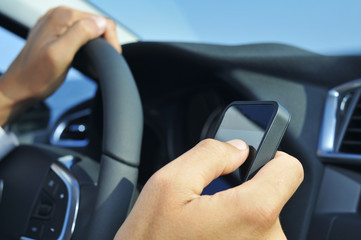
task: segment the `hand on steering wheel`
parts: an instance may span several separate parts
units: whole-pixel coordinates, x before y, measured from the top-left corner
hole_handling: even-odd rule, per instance
[[[118,41],[114,22],[112,20],[82,12],[65,7],[59,7],[48,11],[44,16],[40,18],[36,25],[32,28],[28,37],[26,45],[7,71],[0,79],[0,126],[6,123],[11,117],[24,108],[35,101],[45,98],[51,94],[61,85],[64,80],[70,65],[76,53],[80,47],[90,40],[98,37],[102,35],[120,54],[121,48]]]

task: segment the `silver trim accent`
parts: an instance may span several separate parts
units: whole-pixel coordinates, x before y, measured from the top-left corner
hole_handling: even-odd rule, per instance
[[[61,157],[59,157],[58,160],[61,164],[62,163],[69,171],[73,165],[77,162],[77,160],[74,156],[70,155],[66,155]]]
[[[52,145],[64,147],[84,147],[88,145],[89,144],[89,140],[87,139],[81,140],[65,139],[61,139],[61,136],[64,131],[68,125],[70,121],[72,121],[78,118],[84,117],[89,115],[91,114],[91,110],[89,109],[85,109],[78,112],[76,112],[70,115],[65,118],[59,123],[57,125],[53,131],[50,136],[50,142]]]
[[[356,159],[360,159],[361,155],[356,154],[340,153],[336,152],[335,150],[336,130],[338,105],[343,100],[339,98],[348,92],[361,88],[361,78],[353,81],[346,83],[329,90],[325,106],[323,121],[321,128],[321,130],[318,147],[317,154],[319,157],[330,158]]]
[[[54,163],[51,166],[51,168],[62,180],[66,186],[68,193],[68,202],[62,231],[58,238],[59,240],[64,239],[70,239],[74,231],[78,212],[79,208],[80,190],[79,185],[77,181],[73,175],[68,171],[58,165],[59,164]]]
[[[4,189],[4,180],[2,179],[0,179],[0,205],[1,203]]]

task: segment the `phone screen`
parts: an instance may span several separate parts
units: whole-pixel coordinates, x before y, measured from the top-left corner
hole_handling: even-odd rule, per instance
[[[215,135],[215,139],[222,141],[228,141],[234,139],[240,139],[246,142],[249,146],[254,148],[257,152],[259,146],[272,118],[275,111],[274,106],[270,105],[231,105],[227,110],[224,115],[221,123]]]
[[[221,118],[214,136],[214,138],[223,142],[235,139],[240,139],[246,142],[249,146],[249,152],[246,161],[241,165],[237,174],[233,173],[233,176],[238,175],[242,182],[248,180],[254,176],[258,170],[273,158],[276,152],[290,121],[290,113],[278,103],[274,101],[239,101],[237,102],[232,102],[225,110]]]

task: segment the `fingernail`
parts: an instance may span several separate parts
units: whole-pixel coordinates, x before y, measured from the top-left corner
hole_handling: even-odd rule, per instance
[[[248,149],[248,145],[243,141],[238,139],[233,139],[235,140],[231,140],[226,143],[228,143],[232,145],[240,150],[244,150]]]
[[[103,33],[104,32],[106,28],[107,22],[105,18],[100,16],[92,16],[91,18],[93,19],[96,24],[98,28],[99,32]]]

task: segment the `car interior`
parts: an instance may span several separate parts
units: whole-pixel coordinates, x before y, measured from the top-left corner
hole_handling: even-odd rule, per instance
[[[67,103],[66,95],[57,95],[37,104],[6,126],[7,130],[16,134],[21,144],[0,161],[0,239],[111,239],[126,217],[143,186],[153,173],[191,148],[201,140],[209,138],[226,106],[233,101],[251,101],[266,100],[277,101],[291,113],[291,121],[279,149],[293,155],[301,161],[305,175],[303,183],[282,211],[280,219],[287,238],[292,240],[341,239],[360,239],[361,231],[361,56],[354,55],[336,56],[323,55],[286,44],[264,43],[232,46],[197,43],[139,41],[123,45],[123,56],[118,55],[101,39],[95,39],[81,49],[75,59],[68,77],[79,80],[66,83],[60,90],[71,95],[78,95],[74,89],[83,89],[86,93],[82,98],[78,96],[75,102]],[[2,30],[25,38],[29,29],[5,14],[0,14]],[[204,190],[204,194],[210,194],[239,184],[240,180],[233,176],[225,176],[216,180]]]

